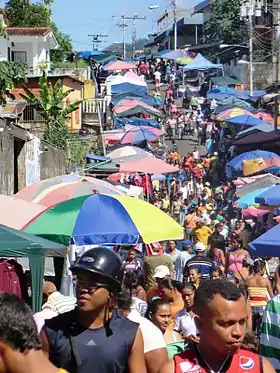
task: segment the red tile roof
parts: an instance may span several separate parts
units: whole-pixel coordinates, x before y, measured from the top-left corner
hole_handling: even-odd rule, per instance
[[[52,31],[51,27],[31,27],[27,28],[23,27],[6,27],[5,30],[8,34],[9,35],[15,35],[34,36],[41,36],[41,37],[45,36],[51,32]]]
[[[24,89],[22,88],[15,88],[11,90],[11,93],[15,96],[15,100],[23,100],[23,98],[19,95],[22,94],[26,95]],[[32,92],[33,92],[36,97],[39,97],[40,95],[40,89],[38,88],[30,88]]]

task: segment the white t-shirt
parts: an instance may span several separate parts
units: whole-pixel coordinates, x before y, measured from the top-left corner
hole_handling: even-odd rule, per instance
[[[193,158],[196,160],[200,159],[199,158],[199,152],[197,151],[193,151]]]
[[[197,333],[197,329],[194,320],[191,316],[186,310],[187,309],[180,310],[182,311],[177,312],[174,326],[174,330],[180,332],[182,332],[184,338],[188,336],[193,335],[195,336]]]
[[[166,344],[164,340],[163,335],[159,328],[156,327],[152,322],[145,318],[141,316],[140,315],[136,310],[132,310],[127,317],[130,320],[134,322],[139,323],[139,326],[143,336],[144,346],[144,353],[145,353],[158,349],[162,348],[166,348]]]

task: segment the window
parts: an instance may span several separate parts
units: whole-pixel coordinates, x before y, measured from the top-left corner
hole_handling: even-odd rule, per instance
[[[24,51],[12,51],[12,61],[14,61],[26,63],[27,61],[27,53]]]

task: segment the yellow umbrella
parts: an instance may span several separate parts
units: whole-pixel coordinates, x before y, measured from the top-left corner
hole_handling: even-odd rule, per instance
[[[245,109],[237,107],[234,107],[226,110],[217,115],[216,119],[220,121],[224,121],[240,115],[247,115],[254,116],[252,113]]]

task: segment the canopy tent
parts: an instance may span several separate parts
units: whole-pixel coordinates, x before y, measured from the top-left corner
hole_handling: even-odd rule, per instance
[[[157,117],[161,116],[161,112],[151,106],[145,104],[136,100],[127,100],[121,105],[113,108],[113,113],[117,116],[121,117],[131,115],[138,113],[140,113],[157,116]]]
[[[223,87],[216,87],[208,90],[207,94],[207,98],[210,99],[214,99],[220,101],[220,100],[224,100],[231,97],[236,97],[237,93],[238,92],[234,89],[226,86],[221,86]]]
[[[128,125],[133,126],[137,126],[135,127],[141,126],[145,126],[154,128],[158,128],[160,127],[159,123],[155,120],[151,119],[144,119],[136,117],[125,118],[127,117],[120,118],[116,117],[114,123],[115,121],[116,128],[123,128]]]
[[[265,125],[266,123],[262,121],[262,120],[251,115],[246,114],[244,115],[240,115],[227,119],[226,118],[226,122],[236,125],[248,126],[252,126]]]
[[[101,64],[106,64],[110,62],[115,61],[119,59],[120,58],[114,55],[106,54],[103,55],[95,56],[94,55],[91,59],[95,61],[100,63]]]
[[[264,151],[260,150],[256,150],[254,151],[248,152],[241,154],[238,156],[234,158],[229,162],[227,163],[226,168],[226,173],[227,177],[231,178],[232,177],[234,172],[241,172],[243,168],[242,163],[245,160],[260,158],[266,159],[269,158],[274,158],[272,157],[280,158],[278,155],[272,152]]]
[[[275,185],[264,192],[255,197],[255,202],[260,204],[262,205],[266,205],[270,206],[275,205],[280,205],[280,185]]]
[[[125,99],[131,99],[129,100],[135,99],[144,103],[151,106],[155,106],[156,105],[156,101],[153,96],[151,96],[147,94],[136,93],[130,92],[131,93],[124,92],[126,93],[115,94],[117,95],[112,96],[111,102],[114,107],[119,102]]]
[[[197,70],[201,70],[218,68],[222,68],[224,66],[221,64],[215,64],[208,60],[199,53],[198,53],[196,57],[194,58],[192,62],[185,66],[183,68],[184,71]]]
[[[121,75],[116,75],[109,79],[109,77],[106,81],[106,83],[111,85],[112,86],[129,83],[137,86],[142,86],[147,87],[147,83],[144,80],[140,79],[135,79],[130,76],[126,77]],[[134,73],[133,75],[135,75]]]
[[[245,209],[249,207],[250,206],[255,204],[255,197],[269,189],[268,187],[264,188],[257,189],[249,193],[237,200],[234,204],[234,206],[239,207],[237,208]]]
[[[143,84],[143,81],[146,85],[146,82],[139,76],[133,72],[132,71],[128,71],[128,72],[124,74],[124,78],[129,82],[133,84]]]
[[[124,83],[113,85],[112,84],[111,91],[112,95],[126,93],[129,95],[129,93],[143,94],[147,94],[147,86],[145,85],[137,85],[125,82]]]
[[[113,61],[103,66],[103,70],[106,71],[113,71],[130,70],[135,70],[136,68],[136,66],[134,64],[123,61]]]
[[[187,52],[184,50],[177,49],[179,50],[175,50],[167,52],[161,55],[161,58],[171,60],[175,60],[179,58],[183,58],[187,57]]]
[[[248,135],[254,134],[260,132],[262,132],[267,133],[272,131],[273,129],[273,128],[272,124],[264,122],[262,124],[250,127],[244,130],[239,132],[236,137],[236,139],[240,139],[245,137]]]
[[[88,59],[92,57],[99,56],[105,56],[106,54],[105,52],[101,51],[80,51],[82,52],[78,52],[75,57],[77,59]]]
[[[244,176],[252,175],[258,173],[270,172],[279,174],[280,172],[280,159],[276,158],[263,159],[261,158],[259,159],[249,160],[243,162],[243,172]],[[251,164],[245,165],[245,162],[252,162]]]
[[[138,172],[146,174],[154,174],[177,173],[179,170],[179,168],[173,166],[159,159],[153,158],[143,158],[139,160],[122,163],[120,166],[120,172]]]
[[[274,144],[280,141],[280,134],[277,133],[277,134],[273,131],[269,132],[261,132],[255,133],[248,135],[245,137],[234,142],[233,144],[237,146],[253,145],[254,144],[258,145],[261,144],[266,144],[270,142]]]
[[[274,227],[266,232],[255,240],[250,243],[249,244],[250,249],[253,251],[256,256],[276,257],[280,257],[280,239],[279,241],[280,233],[280,226],[279,224]]]
[[[255,110],[249,103],[245,101],[240,99],[233,96],[231,96],[226,98],[225,98],[219,102],[218,106],[214,109],[214,111],[217,115],[218,114],[226,110],[234,108],[241,108],[251,111]]]
[[[218,86],[223,86],[238,85],[242,83],[238,80],[228,76],[221,76],[219,77],[211,77],[211,79],[210,79],[212,83]]]
[[[280,178],[276,176],[269,174],[263,174],[265,175],[261,175],[250,177],[239,178],[233,182],[236,185],[242,185],[242,187],[238,187],[235,194],[239,198],[240,198],[249,193],[257,189],[268,187],[270,188],[271,187],[276,184],[280,182]]]
[[[28,257],[31,270],[32,292],[32,307],[34,312],[37,312],[41,310],[42,302],[42,285],[44,277],[44,261],[45,257],[65,257],[66,251],[66,247],[48,240],[41,238],[1,225],[0,226],[0,257]]]

